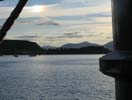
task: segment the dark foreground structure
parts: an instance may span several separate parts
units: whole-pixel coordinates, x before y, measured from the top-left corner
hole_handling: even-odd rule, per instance
[[[13,25],[15,21],[19,16],[22,11],[28,0],[19,0],[19,1],[14,9],[11,13],[10,15],[2,26],[0,30],[0,41],[2,41],[4,37],[5,37],[7,33]],[[0,0],[2,1],[4,0]]]
[[[111,53],[101,58],[100,59],[100,71],[107,75],[111,76],[115,78],[116,98],[116,100],[131,100],[132,96],[132,59],[132,22],[132,11],[131,13],[132,7],[132,0],[112,0],[112,5],[113,23],[113,30],[114,46],[115,50]]]

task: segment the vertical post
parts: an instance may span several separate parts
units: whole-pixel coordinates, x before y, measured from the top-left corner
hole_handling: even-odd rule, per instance
[[[114,51],[101,58],[100,59],[100,71],[105,74],[111,76],[115,78],[115,84],[116,96],[116,100],[131,100],[132,96],[132,43],[132,10],[132,0],[112,0],[112,10],[113,28],[113,35],[114,47]]]

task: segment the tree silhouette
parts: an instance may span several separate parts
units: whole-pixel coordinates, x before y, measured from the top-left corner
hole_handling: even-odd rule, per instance
[[[16,6],[8,18],[3,25],[0,30],[0,41],[2,41],[4,37],[5,37],[7,33],[10,29],[14,23],[15,21],[19,16],[22,11],[28,0],[19,0],[18,4]]]

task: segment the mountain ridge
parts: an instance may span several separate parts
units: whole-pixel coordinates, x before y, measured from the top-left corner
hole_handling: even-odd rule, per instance
[[[82,42],[80,43],[67,43],[59,47],[52,46],[48,45],[43,45],[42,48],[47,49],[51,49],[60,48],[69,49],[67,48],[73,49],[71,48],[76,49],[77,49],[90,46],[101,46],[101,45],[94,43],[86,42]]]
[[[60,47],[52,47],[48,46],[48,50],[47,48],[43,48],[39,46],[36,42],[32,42],[24,40],[5,40],[0,43],[0,55],[41,55],[56,54],[56,55],[59,54],[103,54],[108,53],[111,51],[107,49],[102,46],[94,43],[86,42],[82,42],[78,44],[79,43],[73,44],[72,42],[69,46],[69,44],[65,45],[63,45]]]
[[[98,44],[87,42],[82,42],[80,43],[68,43],[61,46],[63,48],[79,48],[91,46],[100,46]]]

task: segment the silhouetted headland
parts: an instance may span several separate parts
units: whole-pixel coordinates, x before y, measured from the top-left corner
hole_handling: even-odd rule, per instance
[[[37,43],[23,40],[5,40],[1,42],[0,45],[0,55],[31,55],[44,54],[44,49],[41,48]]]

